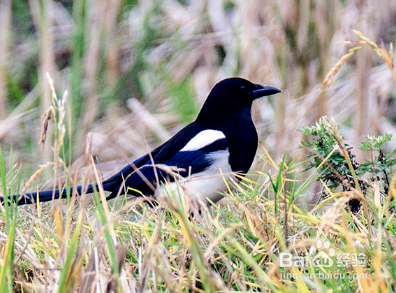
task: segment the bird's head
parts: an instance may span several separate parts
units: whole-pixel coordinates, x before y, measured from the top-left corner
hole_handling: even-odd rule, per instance
[[[254,100],[261,97],[273,95],[282,91],[274,87],[255,84],[245,79],[234,77],[225,79],[219,82],[214,86],[206,100],[197,119],[198,120],[207,120],[209,116],[213,118],[214,115],[222,115],[222,113],[241,111],[244,109],[248,109],[249,113]]]

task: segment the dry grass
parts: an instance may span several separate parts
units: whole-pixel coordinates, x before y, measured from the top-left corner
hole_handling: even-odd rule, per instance
[[[325,114],[344,124],[345,135],[353,147],[363,136],[390,133],[396,136],[394,90],[396,84],[392,43],[396,34],[396,2],[391,0],[371,1],[216,1],[64,1],[5,1],[0,2],[0,141],[5,160],[1,171],[3,194],[18,192],[21,175],[29,186],[49,187],[65,182],[74,184],[107,177],[126,163],[157,145],[194,118],[211,87],[220,79],[236,75],[283,89],[281,95],[254,104],[254,117],[265,152],[261,150],[249,180],[227,192],[228,200],[203,212],[202,219],[188,221],[181,207],[173,207],[173,212],[122,199],[108,204],[99,202],[100,193],[94,201],[71,201],[18,209],[18,219],[12,209],[4,207],[0,241],[3,265],[0,274],[0,283],[4,290],[16,289],[30,292],[55,291],[106,292],[116,288],[123,292],[158,291],[232,291],[326,291],[335,286],[339,290],[384,292],[394,287],[394,268],[386,259],[394,259],[395,243],[388,229],[377,227],[375,237],[367,231],[368,216],[352,217],[341,208],[352,194],[333,194],[333,208],[324,213],[314,210],[311,214],[300,210],[294,201],[309,201],[311,183],[300,178],[300,165],[277,166],[284,154],[289,158],[296,158],[302,136],[295,130],[311,123]],[[365,243],[362,251],[370,255],[370,268],[351,269],[357,273],[369,272],[370,277],[352,283],[279,281],[278,251],[303,251],[317,238],[329,238],[338,251],[356,251],[362,249],[355,240]],[[41,117],[53,104],[44,150],[40,153]],[[69,90],[68,101],[55,98],[45,75],[49,72],[59,93]],[[368,202],[376,219],[380,219],[386,209]],[[270,184],[268,173],[279,179],[278,192]],[[90,160],[91,154],[99,163],[96,171]],[[357,232],[350,229],[351,225],[359,227]]]

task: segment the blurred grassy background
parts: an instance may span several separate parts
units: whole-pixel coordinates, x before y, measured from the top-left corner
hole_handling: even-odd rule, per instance
[[[47,141],[43,150],[38,146],[43,116],[52,103],[46,71],[53,77],[59,97],[66,89],[69,93],[67,105],[68,127],[64,154],[74,169],[85,165],[85,150],[88,136],[92,141],[91,151],[100,163],[105,177],[123,166],[128,158],[138,156],[166,139],[194,118],[212,86],[221,79],[232,76],[240,76],[256,82],[276,86],[283,90],[282,94],[258,101],[254,106],[254,117],[261,140],[274,158],[279,158],[285,153],[296,156],[302,136],[296,129],[312,123],[322,115],[334,116],[338,122],[345,124],[349,144],[361,141],[366,134],[396,133],[395,91],[391,73],[383,62],[369,49],[362,49],[344,64],[332,85],[323,92],[319,92],[320,85],[331,68],[351,48],[342,41],[358,39],[352,30],[357,29],[372,40],[387,47],[396,37],[396,2],[391,0],[340,1],[278,0],[225,1],[221,0],[200,1],[176,0],[109,0],[105,1],[71,0],[58,1],[42,0],[0,0],[0,142],[6,156],[13,150],[14,161],[23,163],[24,173],[34,172],[39,164],[52,160],[50,145],[53,129],[49,128]],[[52,178],[49,172],[45,179]]]
[[[395,75],[369,46],[358,51],[342,65],[331,85],[321,92],[320,87],[327,74],[342,56],[359,43],[342,43],[359,39],[353,30],[359,31],[388,50],[396,38],[396,0],[327,1],[293,0],[206,1],[170,0],[73,0],[0,0],[0,148],[10,163],[4,163],[0,154],[0,176],[3,194],[18,193],[19,177],[25,184],[31,174],[30,189],[47,182],[43,189],[51,187],[50,179],[57,178],[61,168],[70,182],[83,177],[72,173],[91,163],[85,160],[87,151],[95,156],[101,176],[106,177],[134,158],[162,142],[194,118],[212,86],[224,77],[237,76],[281,88],[282,94],[255,102],[253,114],[260,138],[277,165],[285,153],[287,161],[304,159],[298,146],[303,138],[297,128],[314,123],[321,115],[333,116],[340,123],[349,144],[356,146],[369,134],[396,133]],[[178,284],[173,292],[216,288],[224,292],[233,290],[287,292],[384,292],[394,290],[396,280],[394,231],[395,221],[381,205],[369,194],[367,202],[374,216],[349,215],[344,208],[349,195],[336,194],[306,213],[295,205],[304,196],[314,203],[310,191],[312,179],[298,181],[302,167],[295,161],[268,174],[258,165],[252,170],[265,184],[248,181],[234,193],[230,190],[218,207],[202,211],[203,221],[188,221],[182,204],[172,213],[120,197],[109,203],[94,196],[95,204],[71,201],[52,202],[50,212],[34,205],[14,211],[7,203],[1,213],[0,292],[13,292],[23,283],[23,292],[37,291],[66,292],[77,288],[84,293],[96,286],[101,293],[117,280],[124,292],[136,292],[136,282],[141,290],[161,291]],[[368,273],[370,278],[352,281],[332,279],[298,282],[291,280],[279,282],[279,251],[308,251],[316,238],[332,240],[332,246],[342,252],[356,252],[363,244],[369,266],[342,270],[347,272]],[[58,160],[63,110],[60,106],[49,125],[44,149],[39,144],[44,115],[52,103],[47,71],[53,79],[59,98],[67,89],[65,145],[60,155],[72,168],[63,168]],[[38,164],[55,161],[39,178]],[[318,209],[331,201],[331,206],[322,212]],[[268,156],[259,162],[267,169]],[[270,185],[270,175],[274,177],[275,184]]]

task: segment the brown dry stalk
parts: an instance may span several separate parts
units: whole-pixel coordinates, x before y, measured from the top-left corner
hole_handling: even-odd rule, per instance
[[[44,148],[44,144],[46,140],[47,136],[48,124],[52,117],[53,107],[52,105],[46,112],[43,116],[42,131],[40,137],[40,141],[39,139],[38,145],[41,145],[41,152],[43,152]]]
[[[345,178],[342,177],[334,168],[327,160],[326,158],[325,158],[315,150],[313,149],[309,149],[309,151],[310,151],[320,158],[325,165],[337,176],[341,183],[343,185],[349,189],[351,190],[355,190],[354,189]]]
[[[392,73],[392,78],[396,86],[396,75],[395,71],[393,67],[393,46],[391,42],[390,47],[389,54],[382,43],[381,48],[375,43],[361,33],[360,31],[354,30],[353,32],[358,36],[360,40],[349,42],[344,42],[347,44],[355,43],[361,45],[367,45],[371,47],[381,59],[383,59]],[[341,58],[328,73],[320,88],[322,90],[327,87],[331,84],[336,74],[339,70],[342,64],[346,62],[356,51],[360,50],[364,46],[357,46],[350,49],[347,54],[343,55]]]
[[[27,182],[22,190],[18,199],[18,201],[23,197],[26,191],[37,177],[42,173],[44,168],[51,164],[47,164],[45,165],[41,165],[39,170],[38,170],[29,178],[28,182]]]
[[[371,47],[376,53],[380,58],[384,60],[392,74],[393,81],[396,86],[396,75],[393,64],[393,45],[391,42],[390,45],[389,54],[386,50],[385,47],[382,43],[380,48],[376,43],[372,41],[367,37],[363,35],[360,31],[354,30],[354,33],[361,39],[358,41],[354,41],[357,43],[363,45],[367,45]]]
[[[393,66],[393,45],[391,42],[390,45],[389,54],[386,50],[383,44],[381,45],[382,59],[384,60],[392,74],[393,81],[396,86],[396,73]]]
[[[358,192],[362,194],[362,192],[360,188],[359,182],[357,178],[353,167],[347,150],[343,142],[342,136],[340,134],[336,123],[334,119],[332,117],[331,121],[325,120],[327,119],[322,119],[322,121],[328,129],[329,131],[337,141],[339,147],[347,163],[349,168],[355,184],[355,188]]]
[[[322,90],[330,85],[334,79],[334,78],[336,74],[340,69],[341,65],[347,61],[354,53],[362,48],[363,47],[353,47],[355,48],[350,49],[347,54],[343,55],[341,58],[334,66],[329,72],[323,82],[320,88],[320,90]]]
[[[372,41],[361,33],[361,32],[357,30],[353,30],[353,31],[360,39],[360,41],[355,41],[358,43],[364,45],[369,45],[378,55],[378,56],[382,58],[382,56],[381,51],[376,43]]]

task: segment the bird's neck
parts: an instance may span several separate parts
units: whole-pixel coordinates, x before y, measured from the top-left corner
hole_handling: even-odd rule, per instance
[[[228,128],[241,127],[244,125],[254,126],[252,121],[251,114],[251,107],[246,107],[234,109],[230,107],[226,108],[218,107],[207,107],[203,106],[195,122],[200,125],[206,128],[216,129],[220,130],[224,132]]]

